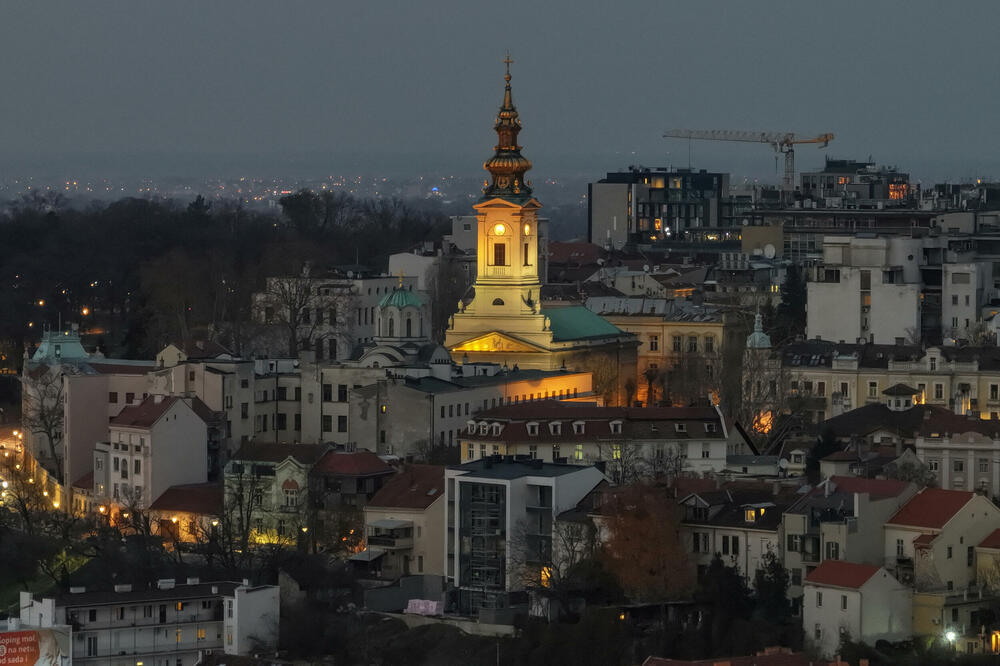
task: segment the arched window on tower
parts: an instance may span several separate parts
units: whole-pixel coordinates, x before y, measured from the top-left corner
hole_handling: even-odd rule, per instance
[[[394,328],[394,318],[390,316],[388,324],[388,337],[394,337],[395,333]]]
[[[497,306],[501,306],[505,305],[503,300],[499,298],[495,298],[492,303],[492,305]]]
[[[502,242],[496,242],[494,245],[494,266],[503,266],[507,265],[506,258],[506,244]]]
[[[406,319],[406,337],[413,337],[412,332],[412,318],[408,315]]]

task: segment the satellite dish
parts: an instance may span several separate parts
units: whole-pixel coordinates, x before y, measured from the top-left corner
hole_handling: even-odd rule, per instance
[[[605,262],[604,259],[600,258],[597,259],[597,264],[602,267]]]
[[[773,244],[767,243],[764,248],[764,256],[769,259],[773,259],[776,254],[776,250]]]
[[[749,225],[749,221],[747,218],[743,218],[742,223],[743,226],[747,226]]]
[[[649,265],[648,264],[643,266],[643,271],[648,273],[650,269]]]
[[[778,462],[778,467],[783,470],[787,468],[789,464],[788,460],[784,458],[781,458]]]

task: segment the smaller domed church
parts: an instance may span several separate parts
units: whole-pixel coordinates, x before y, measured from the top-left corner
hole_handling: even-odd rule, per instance
[[[379,303],[376,313],[376,333],[373,342],[359,347],[351,359],[361,366],[374,368],[427,363],[435,375],[441,375],[443,379],[450,374],[451,356],[445,348],[430,339],[430,319],[428,307],[420,295],[402,284],[402,279],[400,285],[385,295]]]

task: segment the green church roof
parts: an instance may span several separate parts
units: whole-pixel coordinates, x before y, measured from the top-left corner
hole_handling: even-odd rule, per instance
[[[412,291],[402,287],[397,287],[391,292],[385,295],[379,303],[379,308],[390,306],[401,308],[411,306],[419,308],[423,306],[423,303],[419,296]]]
[[[570,306],[566,307],[541,308],[541,313],[548,317],[554,341],[569,341],[621,336],[626,334],[608,321],[583,306]]]

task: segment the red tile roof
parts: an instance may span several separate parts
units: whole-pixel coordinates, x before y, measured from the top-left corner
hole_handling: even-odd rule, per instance
[[[934,540],[937,535],[935,534],[922,534],[913,539],[913,543],[916,548],[928,547]]]
[[[901,507],[897,513],[888,520],[886,524],[910,526],[925,528],[940,529],[975,496],[974,492],[940,489],[936,488],[925,488]]]
[[[837,560],[826,560],[805,577],[806,582],[814,584],[856,589],[861,587],[879,571],[880,567],[864,564],[860,564]]]
[[[150,506],[150,510],[168,512],[180,512],[204,515],[220,515],[223,508],[223,487],[221,483],[209,483],[172,486],[159,496]]]
[[[131,405],[122,409],[117,416],[111,418],[110,423],[114,425],[141,428],[151,428],[179,398],[168,396],[149,396],[138,405]]]
[[[873,497],[897,497],[901,494],[910,486],[909,482],[889,479],[870,479],[858,477],[836,475],[829,478],[837,492],[869,494]],[[824,492],[822,488],[818,487],[813,490],[811,494],[820,494]]]
[[[138,405],[131,405],[123,408],[120,413],[109,421],[113,425],[141,428],[150,428],[163,416],[174,403],[187,401],[184,399],[172,396],[159,396],[149,395]],[[214,414],[199,398],[195,397],[190,401],[189,405],[196,415],[204,421],[208,422],[214,418]]]
[[[1000,528],[991,533],[982,541],[978,545],[978,547],[994,549],[1000,549]]]
[[[330,451],[317,462],[314,468],[315,472],[326,474],[348,476],[369,476],[393,473],[394,469],[373,453],[368,451],[360,451],[352,453],[341,453]]]
[[[410,509],[425,509],[444,494],[444,466],[415,464],[409,466],[392,478],[387,481],[368,503],[369,507],[401,508]]]

